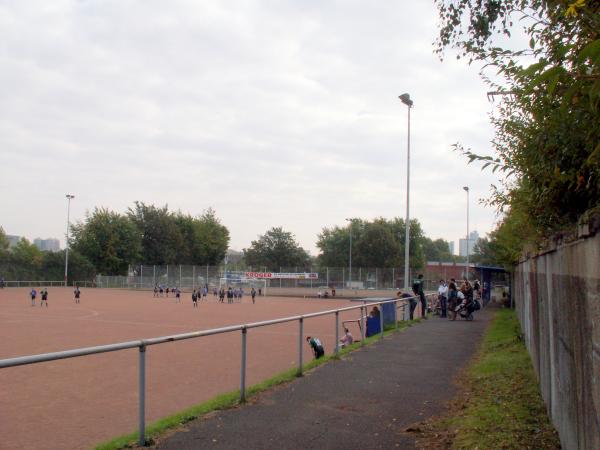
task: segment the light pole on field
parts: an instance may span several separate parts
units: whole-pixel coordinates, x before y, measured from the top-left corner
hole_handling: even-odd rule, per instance
[[[349,244],[349,288],[352,289],[352,227],[353,219],[349,218],[344,219],[350,223],[349,228],[350,243]]]
[[[467,209],[466,207],[467,217],[466,228],[467,232],[466,249],[466,273],[465,277],[468,282],[469,280],[469,255],[470,251],[469,246],[470,242],[469,229],[469,188],[468,186],[464,186],[463,188],[466,192],[467,196]]]
[[[68,201],[67,220],[66,240],[65,259],[64,285],[67,286],[68,263],[69,249],[69,239],[70,217],[70,202],[75,196],[71,194],[65,194]]]
[[[404,93],[398,97],[403,104],[407,105],[408,111],[408,121],[407,144],[407,178],[406,201],[405,239],[404,276],[404,288],[408,293],[409,285],[409,254],[410,222],[409,206],[410,194],[410,111],[413,106],[413,101],[408,93]]]

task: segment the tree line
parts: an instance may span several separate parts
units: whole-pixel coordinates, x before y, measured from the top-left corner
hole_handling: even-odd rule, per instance
[[[404,266],[405,233],[405,221],[400,218],[391,219],[377,218],[371,221],[355,218],[346,226],[324,227],[317,238],[317,246],[321,252],[314,258],[296,241],[295,236],[279,227],[272,228],[251,243],[250,247],[243,250],[243,264],[255,268],[264,268],[275,271],[284,268],[298,267],[304,269],[324,267],[349,267],[351,250],[353,267],[391,268]],[[427,261],[450,261],[461,262],[465,259],[451,254],[448,241],[441,239],[433,240],[425,236],[418,220],[414,219],[410,221],[409,252],[409,267],[415,270],[422,269]]]
[[[96,208],[91,212],[86,213],[85,219],[70,225],[68,281],[93,279],[96,274],[111,275],[127,275],[129,266],[141,263],[161,265],[167,264],[218,265],[224,259],[229,243],[229,230],[222,224],[211,207],[196,217],[177,211],[169,211],[168,206],[159,207],[136,201],[124,214],[104,208]],[[26,239],[21,239],[14,248],[10,248],[4,231],[0,227],[0,276],[7,280],[62,280],[64,276],[65,252],[42,252]]]
[[[69,280],[90,280],[97,274],[110,275],[126,275],[129,267],[139,264],[158,265],[221,265],[224,261],[229,243],[229,230],[220,222],[212,208],[197,216],[169,211],[167,206],[159,207],[136,201],[124,214],[104,208],[96,208],[70,227]],[[352,244],[352,267],[376,267],[381,268],[404,267],[405,222],[402,218],[368,220],[356,218],[344,227],[323,228],[317,238],[318,256],[312,256],[297,241],[294,235],[280,227],[272,227],[242,251],[242,261],[235,266],[273,271],[295,267],[301,270],[316,270],[320,267],[348,267],[350,263],[350,244]],[[65,252],[42,252],[24,238],[10,251],[6,237],[0,227],[0,275],[6,279],[63,280]],[[461,262],[465,259],[451,254],[448,242],[442,239],[433,240],[425,236],[418,220],[412,219],[410,225],[410,267],[414,270],[422,269],[427,261],[450,261]]]

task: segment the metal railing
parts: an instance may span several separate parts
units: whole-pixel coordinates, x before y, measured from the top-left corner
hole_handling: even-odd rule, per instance
[[[263,321],[166,336],[70,350],[10,358],[0,360],[0,369],[84,356],[135,348],[139,349],[138,367],[139,437],[138,443],[143,446],[146,442],[145,437],[146,422],[145,417],[146,375],[146,350],[148,346],[226,333],[240,331],[242,343],[241,351],[240,390],[240,402],[246,402],[246,375],[247,333],[249,329],[262,327],[296,321],[299,323],[298,342],[298,359],[297,376],[301,376],[303,369],[303,349],[304,341],[303,330],[304,320],[311,318],[335,314],[335,334],[336,344],[334,354],[339,354],[339,313],[342,312],[360,309],[361,333],[361,345],[365,345],[365,321],[367,308],[379,305],[394,303],[396,314],[399,308],[403,310],[403,320],[407,320],[407,313],[406,309],[409,300],[419,296],[401,298],[378,301],[365,301],[359,305]],[[384,314],[381,310],[379,314],[381,339],[384,335]],[[397,316],[395,322],[395,328],[399,327]],[[427,297],[437,294],[426,294]]]

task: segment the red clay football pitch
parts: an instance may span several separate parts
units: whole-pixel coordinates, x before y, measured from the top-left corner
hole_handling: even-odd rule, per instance
[[[175,303],[174,297],[155,299],[150,291],[82,289],[81,304],[75,304],[71,288],[49,288],[48,308],[39,306],[39,295],[34,308],[30,305],[29,288],[0,288],[0,359],[162,336],[271,319],[355,305],[347,300],[261,297],[253,304],[248,296],[240,304],[220,304],[212,296],[193,309],[190,293],[183,293],[181,303]],[[1,449],[69,449],[88,448],[122,434],[136,431],[138,415],[138,350],[127,350],[10,368],[0,369],[0,445]],[[148,423],[212,398],[219,394],[239,388],[241,333],[236,332],[148,347],[146,358],[146,418]],[[247,387],[297,365],[298,322],[248,330]],[[335,320],[333,315],[304,320],[304,335],[319,336],[329,354],[335,346]],[[340,314],[340,320],[359,318],[359,310]],[[305,362],[312,357],[307,344],[304,348]]]

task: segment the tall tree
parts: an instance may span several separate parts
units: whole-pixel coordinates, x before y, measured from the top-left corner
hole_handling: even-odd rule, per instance
[[[349,265],[350,231],[352,232],[352,255],[353,265],[367,267],[400,267],[404,261],[405,235],[405,223],[403,219],[397,218],[389,220],[382,218],[377,218],[370,222],[360,219],[354,219],[345,227],[324,228],[318,236],[317,246],[321,252],[317,258],[321,266],[344,267]],[[409,262],[412,269],[422,268],[425,262],[421,242],[423,238],[423,233],[418,221],[414,218],[410,223]]]
[[[202,255],[202,260],[198,262],[201,264],[216,265],[223,261],[229,244],[230,238],[229,230],[220,221],[217,217],[215,212],[212,208],[208,208],[198,219],[199,229],[199,233],[201,237],[200,248],[200,255]]]
[[[447,47],[457,48],[460,56],[483,65],[500,76],[484,77],[499,104],[491,120],[497,132],[493,141],[495,155],[482,155],[457,145],[471,161],[479,161],[496,172],[504,174],[500,187],[493,186],[490,202],[506,213],[499,230],[502,242],[512,246],[506,249],[505,256],[512,258],[528,244],[537,244],[556,231],[572,225],[589,209],[600,206],[600,34],[600,2],[581,0],[436,0],[441,21],[437,50],[441,56]],[[526,40],[511,39],[515,23],[522,23]],[[527,48],[519,43],[529,41]]]
[[[73,249],[69,249],[68,282],[70,283],[80,281],[93,281],[96,275],[96,269],[89,260]],[[37,279],[54,280],[60,280],[64,277],[65,251],[62,250],[57,252],[43,252],[40,272]]]
[[[310,258],[307,252],[297,243],[293,234],[285,231],[280,227],[274,227],[268,231],[257,240],[252,242],[250,248],[243,250],[244,254],[244,258],[247,264],[254,267],[265,267],[270,270],[278,271],[282,268],[286,268],[297,267],[304,268],[308,267]]]
[[[454,260],[454,255],[451,254],[448,241],[446,241],[443,239],[439,239],[433,240],[425,236],[422,241],[422,246],[425,258],[428,261],[438,261],[449,262]]]
[[[213,265],[220,263],[223,259],[229,243],[229,232],[227,228],[221,224],[213,209],[209,208],[200,217],[196,218],[189,215],[185,215],[180,212],[172,216],[182,238],[182,244],[178,249],[176,260],[177,264],[190,264]]]
[[[146,264],[155,264],[157,265],[177,263],[178,254],[182,253],[182,249],[184,242],[181,232],[167,206],[158,208],[153,205],[146,205],[145,203],[136,201],[133,208],[129,208],[127,214],[130,219],[137,227],[142,239],[142,255],[141,260]]]
[[[141,235],[133,222],[126,216],[108,210],[104,208],[95,208],[92,214],[87,213],[84,221],[76,223],[71,227],[72,237],[72,248],[92,263],[98,272],[107,275],[126,275],[129,264],[139,261],[141,246]]]
[[[8,252],[9,246],[9,242],[5,232],[4,233],[4,229],[0,226],[0,256],[2,255],[6,255]]]
[[[10,262],[18,272],[18,277],[21,279],[33,280],[37,279],[39,273],[43,255],[41,251],[33,244],[24,238],[21,238],[15,247],[11,249]]]

